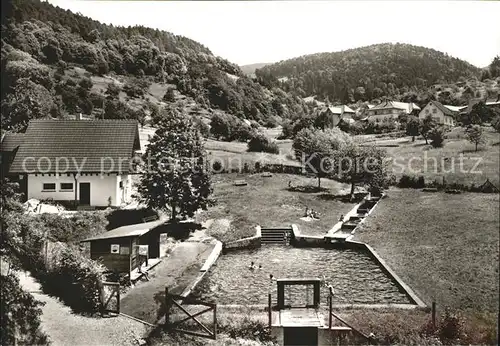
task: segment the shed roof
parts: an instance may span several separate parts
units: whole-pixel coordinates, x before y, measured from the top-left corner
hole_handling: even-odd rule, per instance
[[[68,167],[66,167],[65,160],[59,162],[59,170],[64,169],[63,173],[72,172],[126,172],[130,170],[129,161],[133,156],[135,150],[140,149],[140,145],[137,120],[31,120],[24,135],[24,140],[20,146],[10,168],[10,173],[55,173],[57,159],[67,158]]]
[[[93,237],[88,238],[82,241],[85,242],[106,239],[117,238],[130,237],[141,236],[147,233],[153,229],[165,223],[166,221],[165,219],[162,219],[144,223],[130,225],[119,227],[109,231]]]

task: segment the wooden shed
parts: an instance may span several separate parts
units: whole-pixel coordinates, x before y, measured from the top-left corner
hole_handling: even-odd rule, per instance
[[[160,232],[154,230],[165,224],[166,220],[156,220],[151,222],[129,225],[120,227],[82,241],[90,243],[90,255],[92,260],[99,260],[111,271],[130,273],[139,266],[139,255],[141,251],[148,258],[156,258],[160,257]]]

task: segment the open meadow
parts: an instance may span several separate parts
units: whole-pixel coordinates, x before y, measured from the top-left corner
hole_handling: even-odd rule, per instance
[[[500,134],[496,132],[490,127],[483,127],[485,143],[479,146],[477,152],[474,151],[474,145],[465,139],[464,129],[457,127],[447,134],[442,148],[433,148],[430,144],[426,145],[424,139],[417,137],[413,143],[411,137],[407,137],[392,139],[382,135],[370,135],[356,136],[357,140],[367,145],[373,145],[386,150],[391,160],[391,170],[398,179],[404,174],[414,176],[423,176],[428,183],[436,180],[441,183],[444,176],[446,183],[457,183],[467,185],[473,184],[480,185],[488,179],[498,187],[499,183],[500,159]]]
[[[499,210],[499,194],[489,194],[467,193],[456,195],[441,193],[431,193],[414,190],[391,189],[363,225],[356,231],[355,239],[370,244],[404,281],[428,304],[435,300],[440,308],[447,307],[474,312],[494,312],[498,311]]]
[[[310,235],[325,235],[337,221],[341,214],[346,214],[355,204],[344,202],[337,196],[348,194],[349,186],[332,180],[322,179],[322,190],[316,193],[317,179],[312,177],[284,174],[274,174],[270,177],[264,177],[260,174],[232,174],[214,175],[212,179],[214,191],[213,197],[217,200],[217,204],[206,212],[202,213],[202,217],[208,219],[231,219],[231,234],[213,235],[223,241],[230,241],[255,235],[255,226],[259,225],[271,227],[288,226],[294,223],[298,225],[301,232]],[[320,213],[320,220],[302,221],[306,207],[311,208]],[[243,180],[247,182],[248,186],[234,186],[234,180]],[[289,182],[298,191],[289,191],[288,186]]]

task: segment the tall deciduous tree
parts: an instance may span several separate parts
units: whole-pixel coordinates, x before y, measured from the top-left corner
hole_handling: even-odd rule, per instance
[[[417,117],[413,116],[409,116],[406,123],[406,134],[410,136],[412,136],[412,142],[416,141],[415,140],[415,136],[418,136],[419,132],[419,120]]]
[[[472,143],[475,144],[475,151],[477,152],[479,144],[484,143],[483,128],[479,125],[473,125],[468,127],[465,131],[466,138]]]
[[[350,136],[338,129],[331,129],[323,131],[319,131],[307,128],[300,131],[296,136],[293,143],[293,148],[295,152],[295,156],[304,164],[306,170],[317,175],[318,181],[318,189],[321,188],[321,178],[332,174],[333,170],[332,163],[332,154],[347,143],[351,141]]]
[[[428,141],[429,135],[434,128],[436,127],[436,123],[433,118],[429,115],[420,121],[420,123],[418,129],[419,132],[425,140],[428,145]]]
[[[172,220],[176,220],[177,216],[184,217],[191,217],[199,209],[207,209],[209,202],[209,197],[212,192],[210,173],[207,166],[206,154],[200,134],[192,122],[187,116],[176,109],[170,109],[168,114],[162,117],[158,123],[157,129],[148,146],[144,159],[146,164],[145,171],[142,175],[138,190],[139,194],[149,207],[159,210],[170,211]]]
[[[371,146],[363,147],[354,142],[348,142],[334,153],[334,161],[335,173],[341,178],[348,181],[351,185],[350,196],[353,200],[356,186],[361,184],[369,186],[371,190],[380,191],[386,187],[388,172],[385,160],[386,154],[384,150]]]

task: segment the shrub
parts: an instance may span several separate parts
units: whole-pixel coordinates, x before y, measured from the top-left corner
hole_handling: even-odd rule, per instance
[[[24,291],[19,284],[19,279],[13,275],[2,275],[0,287],[1,291],[1,322],[0,345],[13,345],[17,344],[24,345],[49,345],[47,337],[40,329],[40,317],[42,313],[40,308],[44,303],[38,301],[29,293]]]
[[[51,238],[57,241],[72,243],[76,243],[89,237],[105,232],[108,221],[107,221],[104,213],[98,212],[79,212],[70,218],[66,218],[56,214],[43,214],[38,216],[48,229]]]
[[[270,139],[263,134],[259,133],[254,136],[248,143],[248,151],[253,152],[266,152],[276,154],[280,153],[279,152],[279,148],[275,141],[270,140]]]
[[[174,88],[170,87],[171,88],[168,88],[164,96],[163,97],[163,101],[170,102],[175,102],[175,93]]]
[[[210,133],[210,129],[209,125],[205,123],[205,122],[198,118],[194,118],[193,121],[194,125],[198,130],[202,136],[206,138],[208,137]]]
[[[239,122],[241,123],[235,125],[232,130],[232,134],[231,139],[240,141],[244,142],[252,138],[255,133],[253,129],[249,126],[243,122]]]
[[[398,187],[403,188],[424,188],[425,186],[425,180],[423,176],[418,176],[420,177],[413,176],[403,175],[400,179],[397,185]]]
[[[443,146],[445,131],[444,127],[440,126],[438,126],[434,128],[429,132],[428,136],[431,141],[431,143],[432,147],[436,148],[441,147]]]
[[[442,321],[439,326],[438,334],[441,340],[446,343],[457,344],[464,335],[464,328],[465,322],[463,316],[458,312],[455,313],[448,309],[445,309],[445,313]]]
[[[218,172],[218,173],[221,172],[222,168],[222,164],[221,162],[217,160],[212,163],[212,167],[213,171]]]
[[[43,283],[44,289],[60,298],[76,312],[93,314],[99,312],[101,307],[100,295],[101,289],[101,282],[103,281],[105,268],[97,262],[85,257],[78,250],[65,246],[61,246],[60,253],[56,255],[58,257],[50,268],[46,273],[38,273]]]

